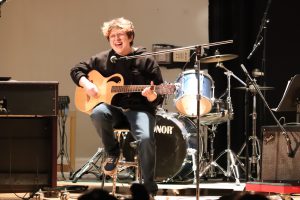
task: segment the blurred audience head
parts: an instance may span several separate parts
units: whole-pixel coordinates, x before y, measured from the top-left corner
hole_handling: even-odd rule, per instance
[[[149,194],[147,190],[143,184],[135,183],[131,185],[130,189],[132,197],[132,200],[149,200],[150,198]]]
[[[78,198],[78,200],[117,200],[117,198],[112,195],[110,195],[108,191],[101,189],[94,189],[92,190],[91,190],[85,193]]]
[[[265,195],[258,193],[247,192],[244,192],[240,193],[233,193],[225,195],[223,195],[223,196],[218,199],[220,200],[269,200],[269,198]]]

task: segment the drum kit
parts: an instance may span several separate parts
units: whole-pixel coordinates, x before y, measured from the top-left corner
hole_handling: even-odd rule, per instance
[[[247,88],[245,83],[242,81],[223,65],[223,62],[237,58],[239,56],[232,54],[222,54],[217,53],[213,56],[207,57],[199,59],[201,63],[216,63],[220,68],[224,69],[227,77],[227,96],[226,100],[214,98],[214,82],[211,76],[204,71],[200,71],[197,78],[197,70],[187,70],[182,72],[178,77],[175,83],[176,87],[174,102],[176,108],[178,112],[168,112],[161,108],[157,111],[156,118],[157,118],[155,129],[157,161],[156,162],[156,180],[162,182],[178,182],[193,181],[195,184],[196,176],[196,164],[200,165],[199,177],[214,178],[216,174],[215,168],[218,168],[223,175],[228,179],[233,177],[238,184],[240,178],[238,165],[245,171],[245,166],[241,161],[239,156],[232,152],[230,148],[230,124],[234,114],[231,99],[230,89],[231,90],[230,80],[232,76],[245,86],[237,89]],[[214,141],[217,125],[227,122],[227,147],[215,160],[214,155]],[[196,85],[199,79],[200,85],[200,122],[201,126],[199,131],[194,121],[197,117],[197,95],[198,90]],[[257,161],[260,153],[260,148],[257,152],[258,144],[258,140],[254,131],[252,135],[254,148],[256,153],[251,156]],[[227,169],[222,168],[217,162],[223,155],[227,155]],[[205,139],[209,139],[209,152],[205,152]],[[197,133],[201,133],[199,143],[197,143]],[[197,144],[200,145],[198,154],[196,154],[197,148]],[[196,155],[199,155],[199,163],[196,162]],[[204,133],[206,133],[206,138],[204,138]],[[208,155],[208,159],[203,157]]]

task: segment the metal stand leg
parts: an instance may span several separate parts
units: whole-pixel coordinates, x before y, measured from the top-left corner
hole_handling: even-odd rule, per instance
[[[211,133],[209,136],[210,143],[209,156],[209,160],[207,164],[200,172],[200,177],[204,175],[208,170],[208,172],[207,176],[210,178],[212,178],[216,176],[215,167],[218,167],[221,171],[223,170],[214,160],[214,141],[217,125],[215,124],[213,124],[211,129],[209,129]]]
[[[194,185],[197,181],[196,180],[197,175],[195,174],[197,174],[196,171],[197,167],[196,160],[196,150],[192,148],[188,148],[187,151],[188,155],[191,155],[192,156],[192,160],[193,166],[192,164],[192,169],[194,173],[194,177],[193,181]]]
[[[253,180],[259,180],[260,178],[260,169],[261,149],[261,145],[256,133],[257,129],[256,124],[257,115],[256,108],[256,91],[250,89],[253,95],[253,102],[252,121],[252,134],[249,138],[249,141],[251,141],[251,145],[252,149],[251,151],[251,155],[248,162],[250,162],[249,169],[250,173],[249,174],[249,178]],[[245,142],[240,150],[238,155],[240,155],[243,151],[246,146],[246,142]]]
[[[98,148],[97,152],[78,170],[70,177],[70,181],[71,179],[73,183],[76,183],[78,179],[80,179],[84,174],[91,173],[95,175],[96,177],[100,179],[101,175],[103,175],[101,171],[101,164],[99,166],[95,164],[100,160],[101,163],[104,157],[104,151],[102,148]]]
[[[118,142],[119,140],[120,150],[120,155],[118,163],[116,167],[117,167],[117,173],[112,176],[112,195],[117,196],[119,196],[119,194],[117,194],[117,187],[118,173],[130,167],[134,167],[135,169],[135,181],[139,181],[140,184],[142,182],[140,168],[139,158],[138,151],[140,143],[140,141],[136,141],[130,142],[130,147],[134,149],[135,151],[134,161],[126,161],[126,159],[124,156],[124,147],[127,135],[129,132],[129,130],[120,129],[116,129],[115,132],[117,136]],[[104,187],[104,180],[102,183]]]
[[[214,158],[214,144],[213,146],[214,142],[215,134],[217,125],[212,125],[211,134],[209,136],[210,144],[209,157],[209,161],[210,163],[213,162]],[[212,165],[211,166],[208,173],[208,177],[210,177],[211,178],[216,176],[215,167],[216,166]]]
[[[227,149],[223,152],[220,155],[216,160],[226,153],[227,155],[227,171],[225,177],[226,175],[228,179],[230,177],[233,175],[237,184],[241,183],[240,182],[240,176],[236,160],[238,163],[245,172],[244,165],[237,156],[230,148],[231,148],[231,117],[229,116],[229,118],[227,120]],[[232,72],[227,69],[223,66],[222,67],[227,70],[226,71],[225,73],[227,76],[227,99],[227,103],[229,115],[233,115],[233,109],[231,99],[231,88],[230,79],[233,74]]]
[[[253,104],[252,123],[252,135],[250,138],[251,141],[252,139],[252,154],[250,160],[250,173],[253,178],[258,180],[260,176],[259,174],[260,170],[260,166],[259,162],[261,153],[260,147],[260,143],[258,137],[257,139],[256,129],[257,131],[256,124],[257,115],[256,108],[256,92],[254,89],[253,91],[249,90],[253,93]]]
[[[225,170],[216,162],[221,156],[222,155],[218,156],[218,158],[214,160],[212,159],[210,159],[210,162],[203,168],[199,174],[200,178],[201,177],[209,170],[209,175],[213,174],[211,173],[215,174],[215,168],[218,168],[226,177],[227,175],[227,174]]]

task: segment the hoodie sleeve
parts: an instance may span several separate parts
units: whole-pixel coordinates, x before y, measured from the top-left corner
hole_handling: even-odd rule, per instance
[[[153,81],[155,85],[161,85],[163,82],[163,78],[158,64],[154,58],[153,56],[147,56],[146,59],[145,67],[145,71],[146,71],[148,75],[147,74],[149,81],[150,84],[150,81]],[[164,99],[164,95],[158,94],[156,99],[152,102],[151,101],[152,106],[157,107],[155,106],[161,105]]]
[[[72,68],[71,67],[70,75],[74,83],[79,86],[79,81],[82,76],[83,76],[87,77],[89,72],[94,69],[99,71],[101,70],[100,68],[104,66],[107,60],[108,54],[110,52],[106,51],[96,55],[85,61],[82,61],[77,64]]]

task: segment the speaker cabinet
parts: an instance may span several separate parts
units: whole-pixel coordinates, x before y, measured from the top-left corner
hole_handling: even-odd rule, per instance
[[[299,148],[300,142],[300,126],[284,126],[284,130],[285,129],[291,141],[292,150],[294,154],[294,157],[289,157],[287,152],[287,143],[285,138],[281,130],[278,126],[263,126],[262,129],[263,135],[262,148],[261,177],[262,181],[269,182],[283,182],[300,183],[300,152]]]
[[[16,81],[10,82],[0,82],[0,164],[0,192],[33,192],[45,187],[55,187],[57,183],[57,168],[56,164],[57,154],[57,112],[58,86],[58,82],[20,82]]]
[[[32,115],[37,116],[57,116],[57,102],[58,98],[57,96],[58,86],[58,82],[47,82],[15,81],[0,81],[0,115],[19,115],[28,116]]]

